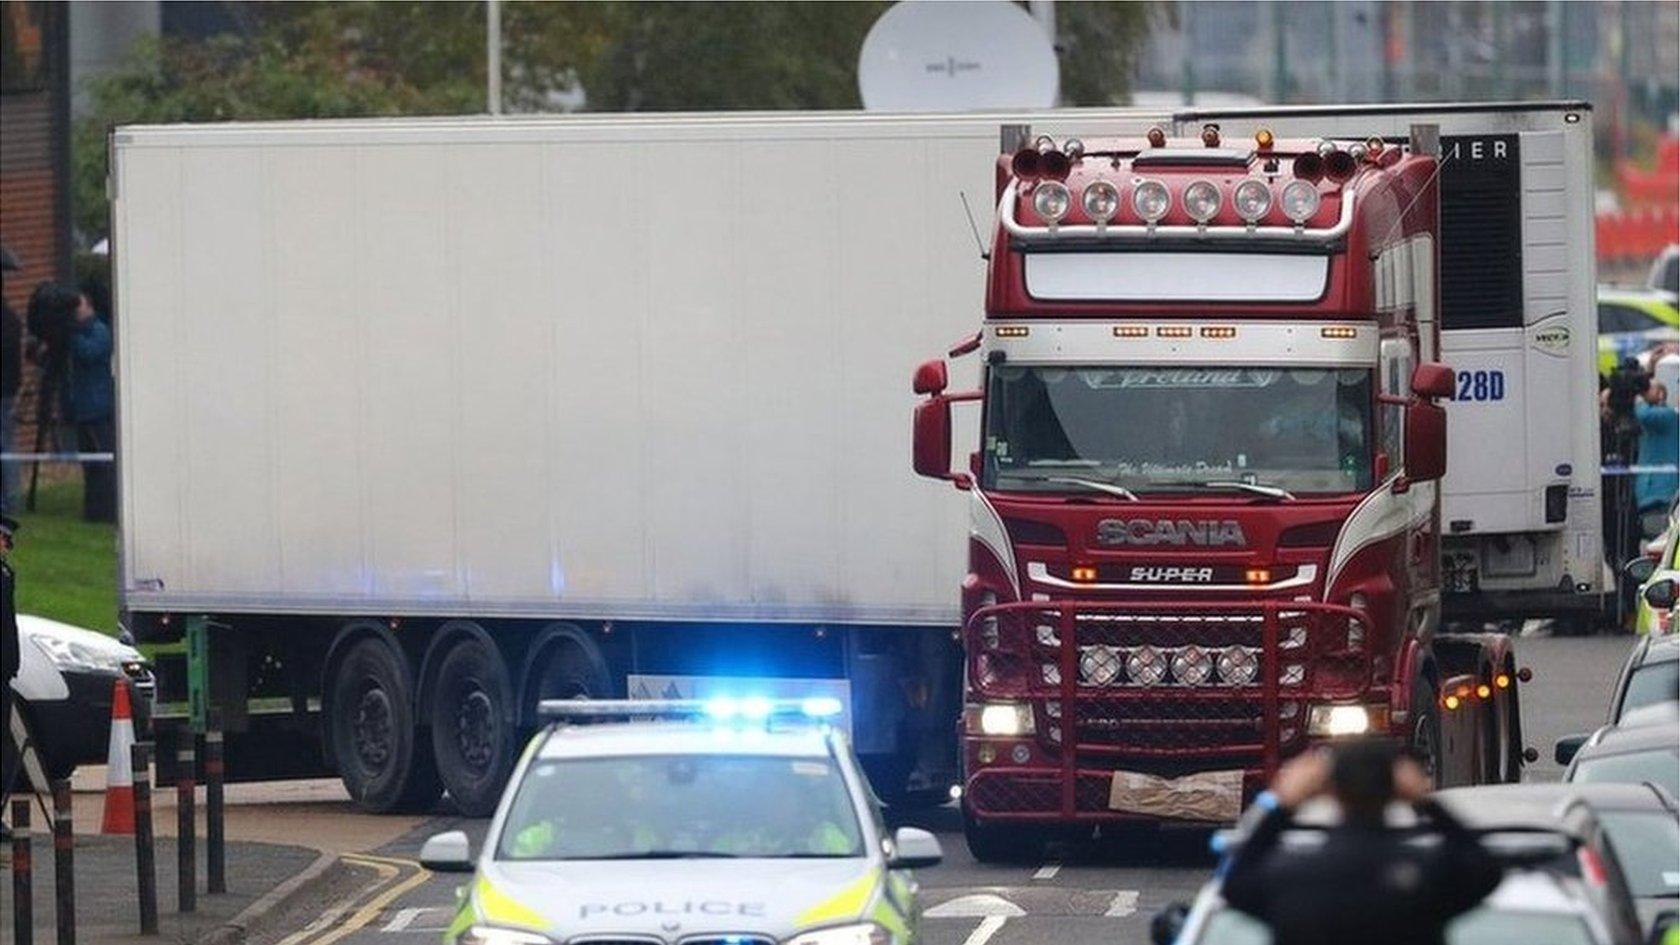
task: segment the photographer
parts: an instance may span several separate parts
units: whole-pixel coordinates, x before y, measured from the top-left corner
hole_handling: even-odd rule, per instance
[[[1637,452],[1638,465],[1648,467],[1674,467],[1680,457],[1680,416],[1668,402],[1669,393],[1665,385],[1649,378],[1642,394],[1633,404],[1633,413],[1639,428]],[[1661,535],[1667,526],[1668,511],[1680,482],[1680,475],[1666,471],[1648,471],[1637,474],[1634,483],[1634,495],[1639,517],[1640,534],[1647,540]]]
[[[1447,922],[1477,905],[1500,883],[1502,869],[1457,820],[1426,797],[1431,783],[1419,764],[1386,740],[1371,737],[1307,752],[1286,763],[1256,804],[1270,808],[1231,860],[1222,893],[1231,906],[1268,924],[1276,945],[1347,942],[1369,945],[1440,945]],[[1320,795],[1333,798],[1342,812],[1341,823],[1325,831],[1324,844],[1309,851],[1281,849],[1279,839],[1293,824],[1293,813],[1303,803]],[[1384,816],[1390,802],[1407,802],[1442,836],[1440,845],[1423,847],[1407,842],[1412,833],[1387,827]]]

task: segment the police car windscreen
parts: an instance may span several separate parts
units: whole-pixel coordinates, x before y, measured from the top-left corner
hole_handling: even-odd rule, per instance
[[[498,858],[516,860],[841,857],[863,856],[861,832],[849,791],[837,766],[823,758],[762,756],[688,755],[537,760],[521,782],[500,837]]]
[[[1004,364],[990,368],[983,477],[987,489],[1068,492],[1067,478],[1096,479],[1137,492],[1166,491],[1208,481],[1240,480],[1299,493],[1341,494],[1368,491],[1372,475],[1372,372],[1366,368],[1270,368],[1203,366],[1135,367],[1092,367]]]

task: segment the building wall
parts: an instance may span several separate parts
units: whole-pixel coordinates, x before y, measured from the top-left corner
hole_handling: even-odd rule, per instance
[[[59,4],[5,0],[0,6],[4,27],[4,85],[0,87],[0,239],[22,263],[21,271],[6,274],[4,289],[6,301],[21,313],[29,295],[41,280],[68,278],[70,271],[70,246],[68,186],[68,142],[67,9]]]

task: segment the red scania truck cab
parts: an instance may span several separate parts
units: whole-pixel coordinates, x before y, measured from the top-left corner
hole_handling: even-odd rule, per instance
[[[1192,139],[1052,140],[1009,125],[997,170],[997,223],[989,256],[984,328],[950,355],[979,354],[980,388],[949,393],[945,360],[927,361],[915,373],[914,465],[919,474],[949,480],[970,497],[969,568],[962,587],[965,703],[960,729],[965,827],[977,858],[1008,858],[1062,828],[1139,820],[1231,821],[1282,760],[1323,739],[1382,732],[1409,743],[1447,784],[1516,779],[1521,765],[1514,656],[1505,637],[1440,632],[1440,497],[1453,373],[1437,361],[1438,158],[1434,127],[1418,126],[1406,140],[1223,139],[1214,125]],[[981,437],[965,471],[951,470],[952,403],[979,401]]]

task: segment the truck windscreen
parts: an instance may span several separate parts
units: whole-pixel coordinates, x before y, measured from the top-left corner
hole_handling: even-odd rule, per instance
[[[990,368],[986,401],[983,486],[999,490],[1071,492],[1079,487],[1067,479],[1102,482],[1137,493],[1182,490],[1217,482],[1238,481],[1283,489],[1295,494],[1340,494],[1369,491],[1372,477],[1372,371],[1366,368],[1300,369],[1204,366],[1092,367],[1003,364]]]

